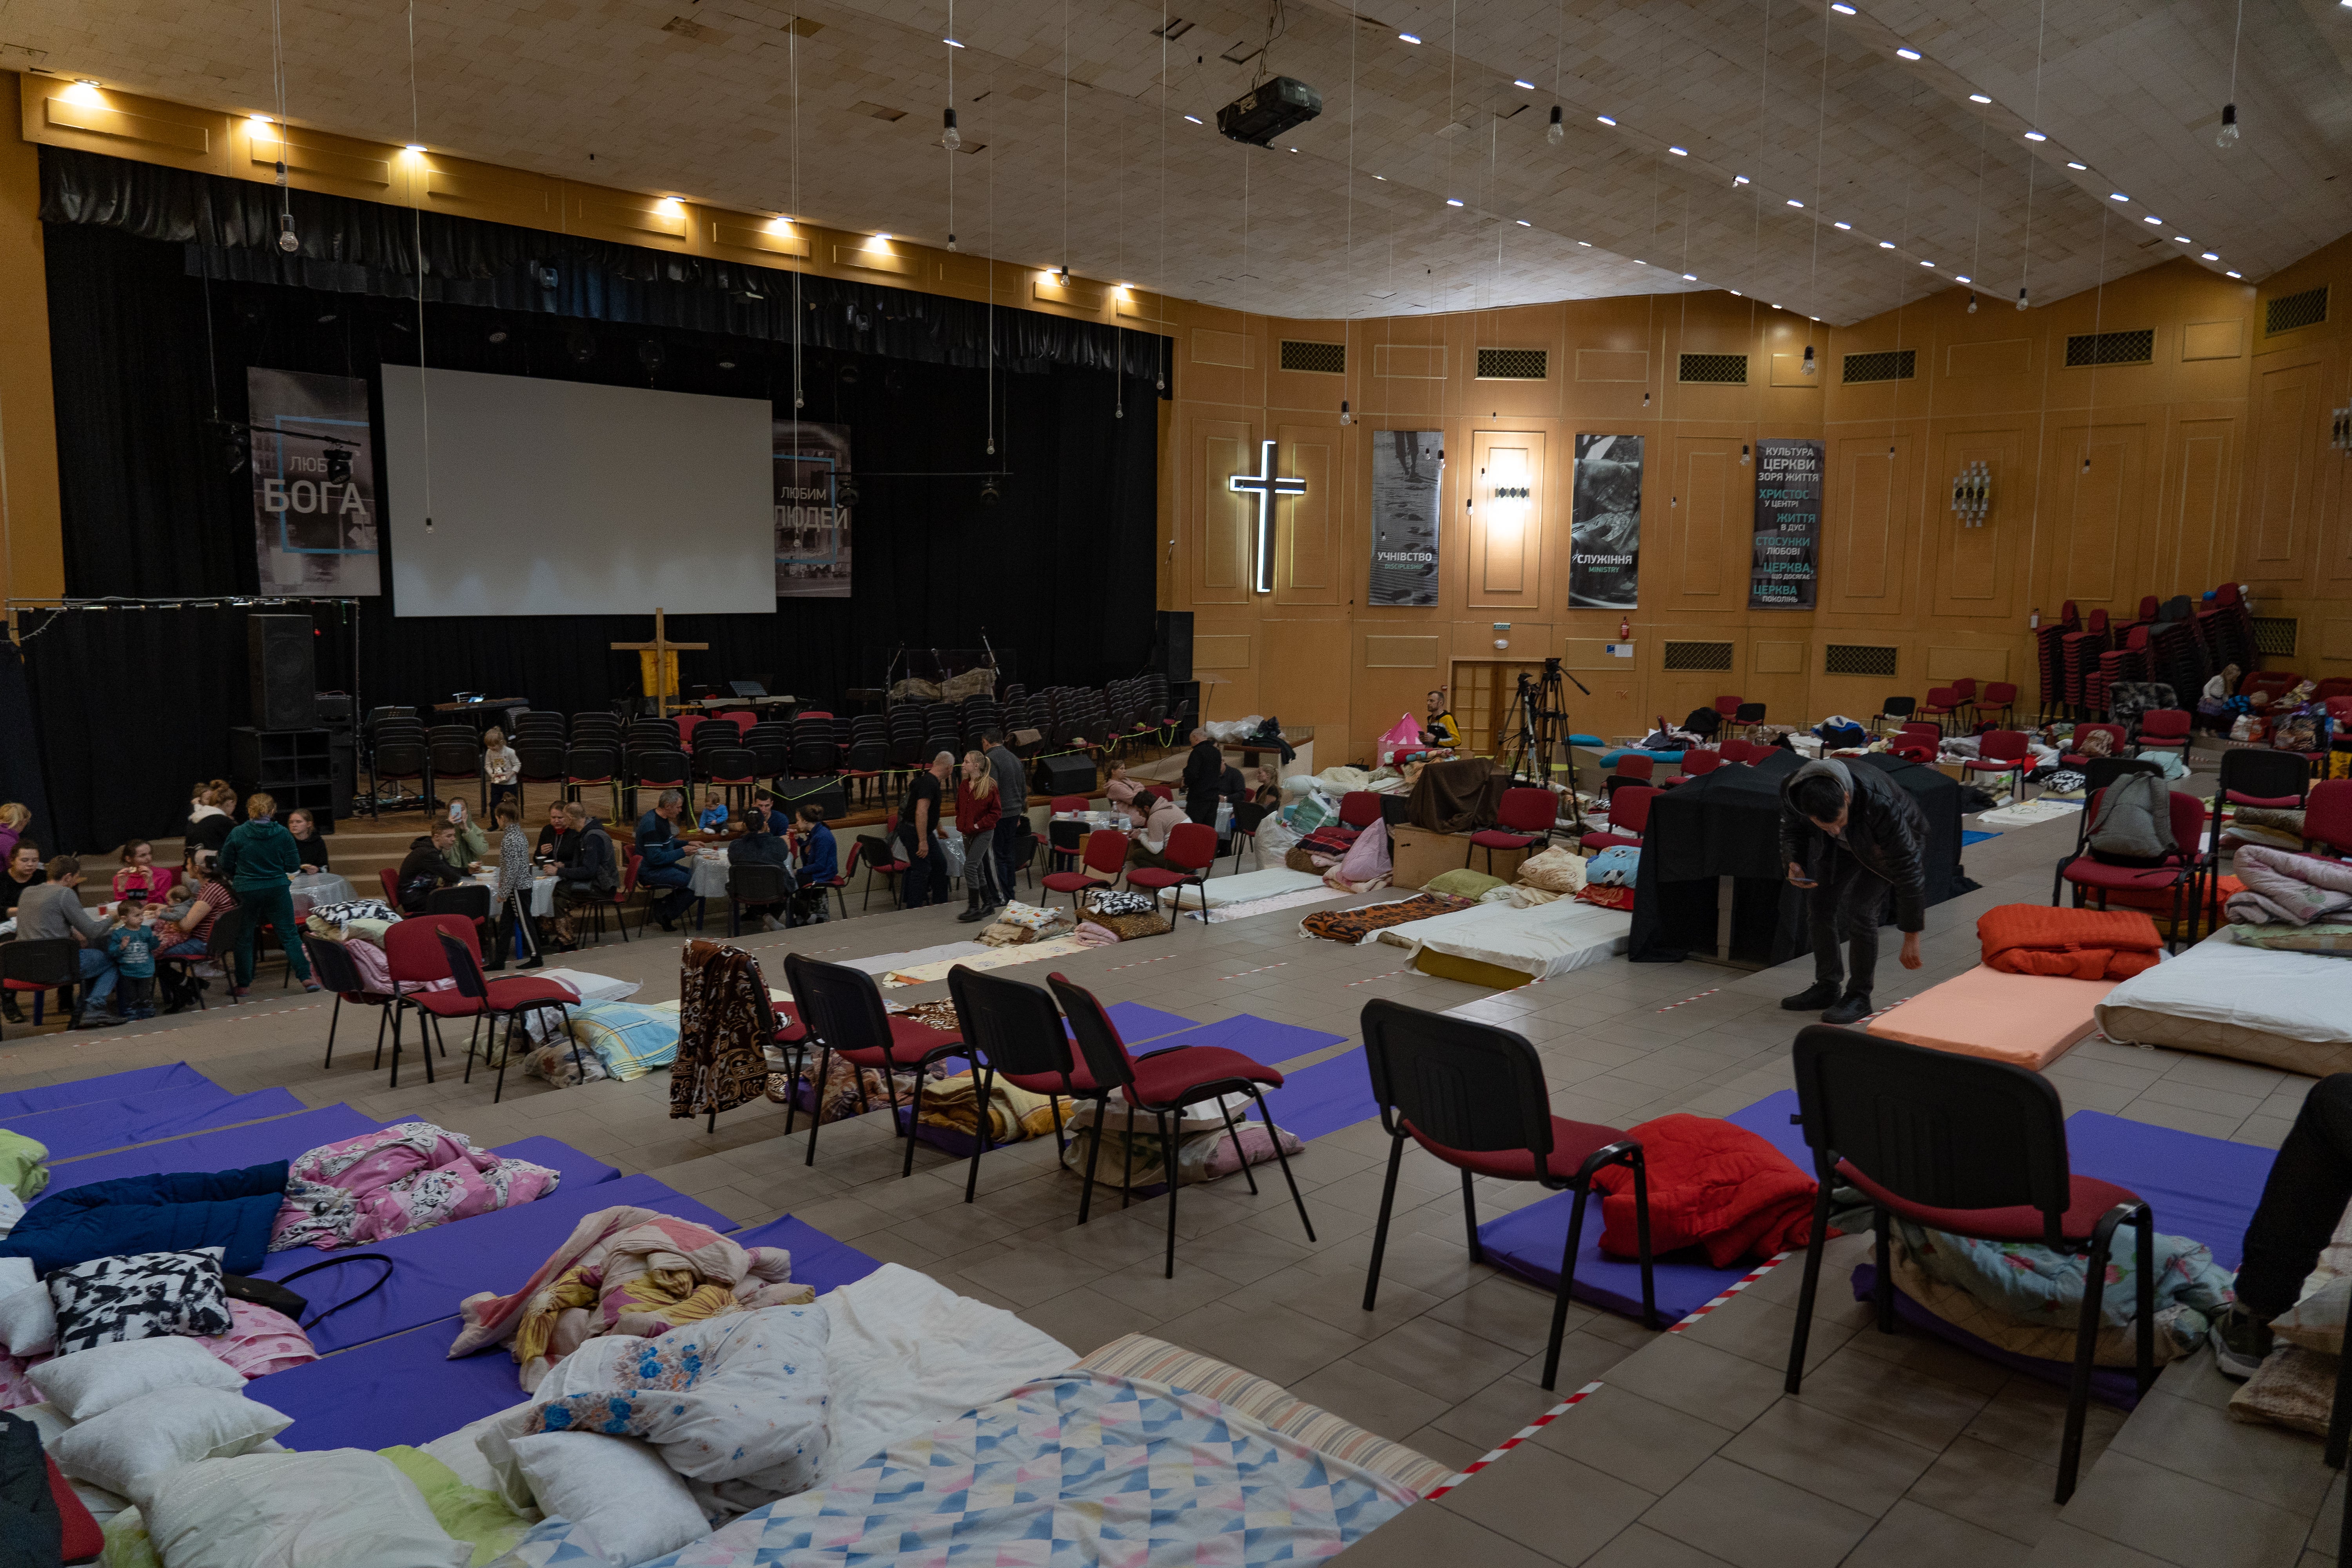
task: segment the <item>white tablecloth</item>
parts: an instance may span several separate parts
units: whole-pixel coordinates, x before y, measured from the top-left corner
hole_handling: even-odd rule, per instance
[[[352,883],[344,878],[330,871],[320,870],[306,873],[291,879],[289,886],[292,894],[297,900],[307,900],[307,908],[355,900],[357,895]]]
[[[530,911],[535,919],[549,919],[554,914],[553,897],[559,879],[551,874],[534,877],[531,892]],[[498,879],[496,873],[483,873],[468,879],[470,882],[491,889],[494,897]],[[492,912],[495,919],[500,913],[495,908]]]

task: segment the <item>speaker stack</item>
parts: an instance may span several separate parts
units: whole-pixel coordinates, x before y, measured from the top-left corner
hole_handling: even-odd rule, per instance
[[[1072,795],[1092,796],[1097,786],[1097,768],[1091,755],[1084,753],[1064,753],[1040,759],[1036,765],[1038,782],[1043,793],[1051,796]]]
[[[253,726],[264,731],[307,730],[318,725],[313,628],[309,616],[252,615],[247,623]]]
[[[345,766],[338,770],[333,732],[320,726],[312,623],[308,616],[251,615],[247,622],[252,725],[231,730],[231,773],[241,794],[262,791],[277,799],[280,816],[298,807],[310,811],[320,833],[332,833],[335,819],[350,811],[352,774],[348,733],[343,740]],[[348,732],[350,707],[344,698],[341,721]]]

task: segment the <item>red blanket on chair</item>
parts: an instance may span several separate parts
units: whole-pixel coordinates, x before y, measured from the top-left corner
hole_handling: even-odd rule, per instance
[[[1650,1203],[1651,1240],[1654,1256],[1693,1246],[1703,1247],[1711,1266],[1723,1268],[1745,1258],[1764,1258],[1807,1244],[1817,1184],[1776,1147],[1758,1134],[1723,1120],[1676,1113],[1643,1123],[1626,1134],[1643,1144]],[[1638,1254],[1633,1171],[1622,1165],[1611,1165],[1595,1173],[1594,1185],[1604,1192],[1602,1249],[1612,1256],[1633,1259]]]
[[[2121,910],[2075,909],[2028,904],[2009,904],[1989,910],[1977,921],[1984,965],[2011,973],[2096,980],[2121,980],[2155,966],[2163,941],[2153,921],[2145,913]]]

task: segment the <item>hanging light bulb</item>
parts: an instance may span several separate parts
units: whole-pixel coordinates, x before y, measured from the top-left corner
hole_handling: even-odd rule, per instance
[[[281,213],[280,230],[277,243],[281,251],[290,254],[300,249],[301,241],[296,231],[294,216],[289,211]]]
[[[2240,139],[2240,129],[2237,117],[2237,106],[2230,102],[2222,109],[2221,123],[2216,134],[2215,146],[2225,153],[2235,148]]]
[[[1564,126],[1562,122],[1562,109],[1555,105],[1550,113],[1549,122],[1545,133],[1547,141],[1551,145],[1559,145],[1564,140]]]
[[[1801,367],[1802,374],[1809,376],[1817,374],[1816,353],[1813,346],[1809,344],[1804,348]]]
[[[2016,309],[2021,311],[2026,310],[2029,307],[2028,292],[2026,288],[2021,287],[2016,302]]]
[[[986,455],[993,457],[997,449],[992,434],[988,438],[986,444]]]
[[[941,143],[947,150],[953,152],[961,148],[961,141],[957,112],[951,106],[943,110],[943,129]]]
[[[1969,294],[1967,308],[1967,313],[1975,314],[1978,310],[1978,299],[1976,294],[1972,289]]]
[[[959,248],[956,237],[951,233],[948,236],[946,248],[950,253],[957,253]]]
[[[1343,400],[1340,411],[1340,424],[1345,426],[1353,423],[1349,400]]]

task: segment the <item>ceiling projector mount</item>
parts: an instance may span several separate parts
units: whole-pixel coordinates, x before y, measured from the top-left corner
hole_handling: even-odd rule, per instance
[[[1269,146],[1275,137],[1319,115],[1323,104],[1318,93],[1311,87],[1293,78],[1276,76],[1253,88],[1248,93],[1217,111],[1217,131],[1230,140],[1263,147]]]

